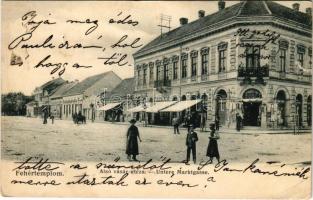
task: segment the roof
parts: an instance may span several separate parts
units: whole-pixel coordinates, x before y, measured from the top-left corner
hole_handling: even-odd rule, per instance
[[[41,90],[45,90],[48,91],[49,94],[57,87],[61,85],[67,81],[63,80],[60,76],[59,78],[53,79],[45,83],[39,87],[36,88],[35,91]]]
[[[52,98],[62,97],[63,95],[64,94],[70,89],[78,83],[79,82],[74,81],[72,82],[68,82],[62,85],[57,88],[56,89],[54,93],[49,97]]]
[[[217,12],[198,19],[185,25],[179,27],[162,35],[159,36],[143,47],[134,54],[134,58],[138,54],[157,46],[168,43],[173,40],[179,39],[191,34],[191,33],[195,33],[201,29],[214,25],[222,21],[231,19],[237,17],[267,16],[273,16],[278,17],[283,19],[287,19],[301,24],[310,28],[312,27],[311,18],[308,14],[300,12],[271,1],[244,1],[225,8]]]
[[[116,75],[114,72],[110,71],[104,73],[92,76],[89,77],[78,83],[73,87],[66,92],[65,91],[64,96],[68,96],[81,94],[85,92],[85,91],[96,83],[103,78],[112,74],[112,73]]]
[[[132,94],[134,92],[135,86],[135,79],[133,78],[129,78],[122,80],[122,82],[117,86],[113,89],[110,95],[113,96],[113,95],[115,96],[119,96],[123,97],[128,95],[126,94]]]

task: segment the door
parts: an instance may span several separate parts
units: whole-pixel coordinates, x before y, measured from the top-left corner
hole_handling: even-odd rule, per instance
[[[244,102],[243,105],[244,112],[243,121],[244,126],[260,126],[261,119],[260,118],[260,108],[261,102]]]

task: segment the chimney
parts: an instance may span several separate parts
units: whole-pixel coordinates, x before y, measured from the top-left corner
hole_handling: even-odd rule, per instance
[[[309,14],[307,15],[312,16],[312,8],[308,7],[310,8],[306,8],[306,14]]]
[[[183,18],[183,17],[179,19],[181,27],[182,26],[188,24],[188,18]]]
[[[218,3],[218,5],[219,11],[224,9],[225,7],[225,1],[223,0],[219,0]]]
[[[199,10],[198,12],[198,16],[199,18],[203,18],[205,15],[205,11],[203,10]]]
[[[298,3],[294,3],[293,5],[292,3],[293,10],[298,11],[299,11],[300,7],[300,4]]]

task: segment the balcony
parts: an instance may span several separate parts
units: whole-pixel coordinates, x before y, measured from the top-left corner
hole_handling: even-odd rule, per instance
[[[264,66],[255,68],[251,68],[239,67],[238,70],[238,80],[242,81],[241,82],[241,85],[246,84],[261,84],[265,85],[266,83],[266,81],[265,81],[269,76],[269,66],[267,65]]]
[[[255,77],[268,77],[269,75],[269,67],[267,66],[261,66],[263,67],[251,68],[239,67],[238,70],[238,77],[250,77],[248,78]]]
[[[169,93],[171,85],[171,80],[156,80],[158,81],[154,81],[154,86],[158,92],[163,93]]]
[[[158,81],[154,81],[154,86],[155,88],[166,87],[171,87],[171,80],[156,80]]]

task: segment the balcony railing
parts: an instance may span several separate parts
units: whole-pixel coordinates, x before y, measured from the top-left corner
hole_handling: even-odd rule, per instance
[[[171,80],[156,80],[158,81],[154,81],[154,86],[155,88],[166,87],[170,87],[171,85]]]
[[[254,77],[259,78],[269,77],[269,66],[266,65],[261,67],[251,68],[239,67],[238,70],[238,77],[250,78]]]

